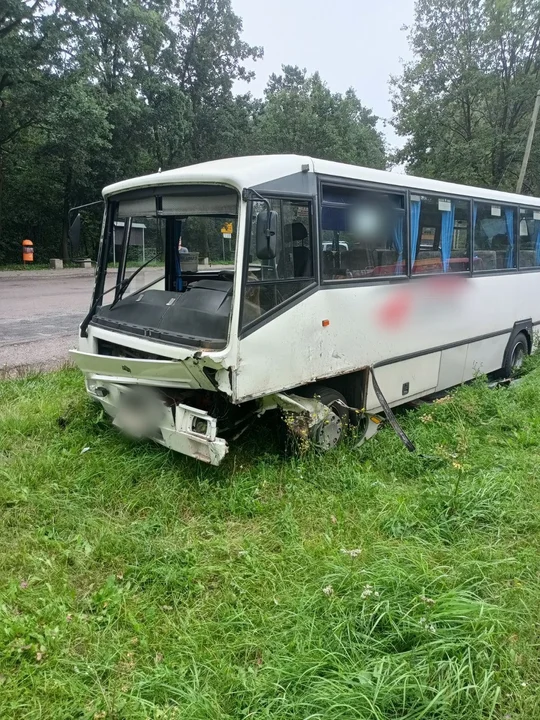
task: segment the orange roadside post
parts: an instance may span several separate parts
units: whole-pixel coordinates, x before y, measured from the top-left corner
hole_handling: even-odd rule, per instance
[[[26,264],[28,262],[33,262],[34,258],[34,248],[33,243],[30,239],[26,239],[22,241],[23,251],[23,264]]]

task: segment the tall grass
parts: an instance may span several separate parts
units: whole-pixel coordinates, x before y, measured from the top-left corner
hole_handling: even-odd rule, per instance
[[[119,434],[84,397],[82,380],[75,369],[0,383],[0,718],[232,719],[453,720],[540,718],[538,648],[540,581],[539,537],[540,373],[535,359],[521,384],[491,391],[481,379],[441,402],[402,414],[401,420],[420,451],[410,455],[389,428],[358,450],[352,443],[323,457],[281,458],[263,426],[237,445],[220,468],[211,468],[148,443],[133,442]]]

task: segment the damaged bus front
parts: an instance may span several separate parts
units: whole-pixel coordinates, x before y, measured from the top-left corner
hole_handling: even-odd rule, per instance
[[[116,426],[134,436],[148,438],[174,450],[217,466],[228,451],[228,441],[243,433],[257,417],[271,410],[280,410],[288,431],[303,442],[307,437],[323,450],[333,448],[343,436],[349,420],[348,404],[361,407],[366,374],[359,372],[346,385],[352,391],[345,398],[340,377],[331,385],[314,385],[319,378],[342,375],[339,352],[326,353],[322,333],[328,329],[327,308],[321,308],[315,246],[317,234],[317,182],[312,159],[296,156],[264,156],[226,159],[120,182],[103,190],[106,203],[92,304],[80,327],[79,349],[70,355],[84,373],[88,395],[101,404]],[[210,256],[214,265],[203,262]]]
[[[230,405],[232,372],[234,365],[235,342],[231,335],[232,320],[235,315],[235,286],[239,281],[234,264],[242,202],[237,188],[216,183],[162,184],[167,173],[144,180],[118,184],[104,190],[106,205],[91,309],[80,327],[79,351],[72,351],[71,356],[84,373],[88,394],[101,404],[117,426],[133,435],[151,438],[172,449],[216,465],[227,452],[226,440],[218,436],[218,429],[233,433],[243,416]],[[219,251],[225,255],[217,269],[198,270],[196,254],[188,251],[197,247],[200,260]],[[221,229],[232,230],[224,245]]]

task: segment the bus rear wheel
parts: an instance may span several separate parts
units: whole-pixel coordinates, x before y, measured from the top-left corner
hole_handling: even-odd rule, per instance
[[[503,368],[504,377],[509,378],[516,374],[521,368],[526,356],[529,352],[529,346],[527,338],[525,334],[520,332],[510,343],[505,354],[505,362]]]
[[[328,407],[330,411],[328,417],[313,427],[310,434],[313,442],[317,449],[323,452],[329,451],[341,443],[344,437],[349,423],[349,411],[344,396],[331,388],[324,386],[316,386],[313,390],[313,396],[320,402]]]

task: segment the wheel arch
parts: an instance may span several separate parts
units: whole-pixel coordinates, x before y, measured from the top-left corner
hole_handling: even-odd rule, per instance
[[[503,356],[503,368],[508,359],[515,340],[519,334],[524,334],[527,340],[529,355],[532,351],[533,343],[533,327],[532,318],[515,322]]]
[[[294,392],[300,395],[309,395],[314,387],[322,385],[341,393],[344,397],[349,407],[360,410],[364,408],[367,395],[369,379],[369,368],[363,368],[352,372],[322,379],[313,382],[295,389]]]
[[[508,370],[511,364],[511,356],[514,348],[515,342],[519,335],[523,335],[526,341],[528,354],[531,354],[533,345],[533,328],[532,319],[527,319],[515,323],[506,346],[502,360],[501,370],[504,374],[508,374]]]

